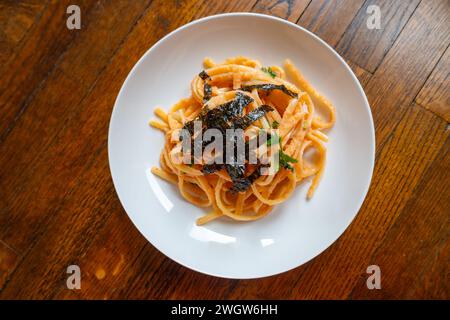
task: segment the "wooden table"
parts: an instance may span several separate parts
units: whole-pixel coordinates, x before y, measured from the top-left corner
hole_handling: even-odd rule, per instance
[[[193,0],[78,1],[0,0],[0,298],[67,299],[117,298],[170,299],[200,298],[221,299],[266,298],[281,299],[450,298],[449,260],[450,174],[449,134],[450,4],[449,0],[363,0],[341,1],[311,0],[275,1],[268,0],[232,1]],[[107,156],[107,133],[111,111],[118,92],[129,71],[146,50],[167,33],[192,20],[214,14],[233,11],[260,12],[279,16],[311,30],[331,45],[348,61],[363,85],[371,106],[376,128],[376,165],[370,190],[361,210],[349,228],[331,247],[310,262],[287,273],[257,280],[228,280],[203,275],[187,269],[168,259],[147,242],[132,224],[120,204],[111,181]],[[80,265],[82,278],[80,291],[66,288],[67,265]],[[81,30],[66,29],[67,6],[76,3],[81,9]],[[368,265],[378,265],[381,269],[381,290],[369,290],[366,285]],[[369,5],[378,5],[381,10],[381,29],[367,29]]]

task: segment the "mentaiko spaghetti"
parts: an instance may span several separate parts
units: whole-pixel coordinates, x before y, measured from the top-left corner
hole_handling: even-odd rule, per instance
[[[150,120],[150,125],[165,132],[165,145],[160,158],[160,168],[152,167],[152,173],[177,185],[183,197],[190,202],[200,207],[212,208],[211,212],[198,219],[197,224],[201,225],[219,217],[226,216],[234,220],[249,221],[258,219],[268,214],[274,206],[287,200],[292,194],[296,186],[309,176],[313,178],[306,197],[311,198],[323,173],[326,159],[326,148],[324,144],[328,139],[323,131],[333,126],[335,119],[335,110],[331,103],[314,89],[288,59],[284,64],[284,69],[277,66],[264,67],[257,61],[244,57],[228,58],[222,64],[217,64],[208,58],[204,59],[204,70],[194,77],[191,84],[191,96],[178,102],[167,112],[157,106],[155,113],[161,120]],[[214,129],[225,134],[225,130],[240,129],[246,134],[244,140],[247,147],[252,139],[259,138],[262,131],[266,136],[266,141],[256,143],[258,158],[256,163],[249,161],[251,151],[247,148],[242,163],[209,163],[207,157],[194,159],[193,153],[182,149],[183,140],[181,136],[182,131],[186,132],[195,140],[194,124],[197,120],[204,129]],[[263,159],[272,158],[276,152],[277,163],[261,174],[269,165]],[[307,157],[307,149],[314,149],[316,157]],[[187,154],[192,162],[178,161]],[[205,149],[208,143],[202,142],[201,149]],[[318,113],[325,114],[326,121]]]

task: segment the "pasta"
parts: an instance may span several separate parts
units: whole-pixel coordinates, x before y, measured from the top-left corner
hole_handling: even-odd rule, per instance
[[[263,67],[259,61],[243,57],[233,57],[217,65],[211,58],[204,58],[204,70],[191,81],[191,97],[182,99],[167,112],[158,106],[154,111],[159,120],[150,120],[150,125],[164,132],[165,142],[160,158],[160,167],[152,167],[152,173],[178,186],[181,195],[188,201],[200,207],[211,208],[211,212],[197,219],[197,224],[201,225],[223,216],[240,221],[252,221],[266,216],[274,206],[285,201],[291,196],[297,185],[307,178],[313,177],[307,193],[308,199],[313,196],[324,170],[326,158],[326,143],[329,139],[323,131],[332,127],[335,121],[335,110],[332,104],[312,87],[290,61],[286,60],[283,68],[277,66]],[[231,128],[241,128],[245,134],[244,141],[247,147],[251,138],[259,138],[262,133],[266,134],[266,141],[256,145],[260,156],[255,163],[250,163],[249,156],[250,151],[245,153],[244,163],[212,164],[206,161],[207,157],[195,158],[192,151],[183,151],[182,146],[184,140],[180,136],[183,129],[189,133],[189,138],[195,139],[194,122],[202,120],[204,127],[217,129],[221,132]],[[274,166],[262,163],[262,159],[270,159],[276,154],[278,163]],[[178,161],[186,155],[192,162]],[[207,148],[203,143],[203,152]],[[212,157],[217,156],[217,150]]]

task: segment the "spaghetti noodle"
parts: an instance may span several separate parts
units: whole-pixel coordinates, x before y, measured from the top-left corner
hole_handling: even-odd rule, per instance
[[[284,67],[272,66],[265,69],[258,61],[243,57],[235,57],[218,64],[206,57],[204,61],[204,70],[191,81],[191,97],[179,101],[167,112],[158,107],[153,111],[160,120],[151,120],[150,125],[165,132],[165,144],[160,157],[160,168],[152,167],[152,173],[178,186],[181,194],[188,201],[200,207],[211,207],[212,211],[196,220],[199,226],[217,218],[225,216],[235,220],[248,221],[259,219],[268,214],[274,206],[287,200],[292,194],[296,186],[309,176],[313,178],[307,193],[308,198],[312,197],[324,170],[326,155],[325,143],[329,140],[323,131],[332,127],[335,121],[335,109],[329,101],[315,90],[289,60],[285,60]],[[186,128],[193,135],[192,123],[196,120],[203,120],[206,124],[220,129],[242,127],[247,137],[255,137],[263,130],[269,133],[271,144],[278,144],[279,164],[276,169],[265,175],[260,174],[261,164],[251,165],[247,162],[239,167],[220,164],[209,165],[199,161],[190,164],[174,160],[180,153],[181,140],[177,139],[181,130]],[[315,150],[315,157],[307,157],[308,149]],[[319,112],[326,115],[321,117]]]

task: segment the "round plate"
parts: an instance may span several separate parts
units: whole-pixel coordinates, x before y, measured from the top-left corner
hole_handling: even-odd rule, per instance
[[[229,278],[257,278],[281,273],[301,265],[325,250],[342,234],[356,215],[368,191],[374,164],[375,140],[373,121],[365,94],[357,79],[343,59],[328,45],[312,33],[292,23],[271,16],[247,13],[234,13],[207,17],[190,23],[174,31],[155,44],[136,64],[125,81],[117,98],[110,122],[108,146],[111,173],[120,201],[133,222],[146,239],[168,257],[187,267],[206,274]],[[185,201],[176,187],[150,174],[151,166],[158,166],[163,143],[163,133],[148,126],[148,121],[154,117],[153,110],[156,105],[167,109],[181,98],[189,96],[191,79],[202,70],[202,59],[207,56],[217,61],[240,55],[244,55],[258,60],[264,65],[281,65],[286,58],[290,58],[315,88],[332,101],[337,111],[337,122],[329,132],[328,152],[325,172],[313,198],[307,202],[305,195],[310,182],[301,183],[289,200],[275,207],[266,218],[251,222],[236,222],[223,218],[202,226],[196,226],[195,222],[205,211]]]

